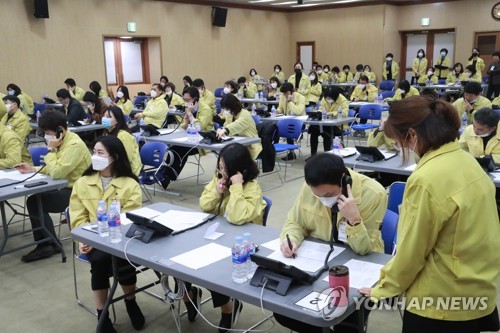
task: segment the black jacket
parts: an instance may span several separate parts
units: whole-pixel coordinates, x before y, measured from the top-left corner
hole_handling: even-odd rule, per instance
[[[500,85],[500,62],[498,63],[491,63],[487,69],[487,73],[489,76],[489,83],[495,85]]]
[[[67,107],[65,107],[66,117],[67,121],[70,126],[78,126],[82,125],[77,121],[83,121],[86,117],[86,113],[83,107],[80,102],[73,98],[70,98],[70,101]]]
[[[270,122],[263,122],[258,124],[257,123],[257,128],[258,134],[261,139],[262,148],[263,148],[262,152],[260,153],[260,157],[262,161],[262,172],[270,172],[274,170],[276,155],[274,144],[275,143],[279,142],[278,128],[276,123]]]

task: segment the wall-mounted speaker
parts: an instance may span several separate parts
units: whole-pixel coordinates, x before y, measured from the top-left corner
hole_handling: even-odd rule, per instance
[[[48,0],[34,0],[34,4],[35,10],[34,16],[37,18],[46,18],[48,19],[49,17]]]
[[[212,25],[215,26],[221,27],[225,27],[226,23],[227,13],[227,8],[213,7],[212,8]]]

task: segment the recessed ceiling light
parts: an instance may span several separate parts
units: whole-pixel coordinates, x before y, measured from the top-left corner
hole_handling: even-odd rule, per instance
[[[118,38],[125,39],[131,39],[134,37],[130,36],[122,36]]]

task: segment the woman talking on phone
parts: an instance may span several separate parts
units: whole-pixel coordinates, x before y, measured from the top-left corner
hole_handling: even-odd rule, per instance
[[[426,96],[414,96],[402,100],[390,106],[389,115],[383,131],[403,148],[403,160],[407,161],[410,154],[415,154],[418,161],[415,170],[408,179],[403,198],[399,219],[396,255],[383,267],[378,285],[373,288],[361,288],[360,292],[374,301],[378,301],[404,294],[407,306],[404,313],[402,333],[473,333],[487,331],[496,331],[500,328],[496,304],[498,279],[500,272],[500,228],[495,199],[495,185],[471,154],[461,149],[458,140],[460,121],[457,111],[451,104]],[[470,307],[469,302],[482,302],[478,305]],[[449,301],[454,305],[441,304]]]

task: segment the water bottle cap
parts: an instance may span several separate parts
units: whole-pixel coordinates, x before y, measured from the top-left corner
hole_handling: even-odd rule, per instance
[[[243,236],[245,239],[250,239],[251,237],[251,233],[244,233]]]
[[[238,237],[235,237],[235,242],[237,243],[241,243],[243,240],[244,239],[240,236],[236,236]]]

